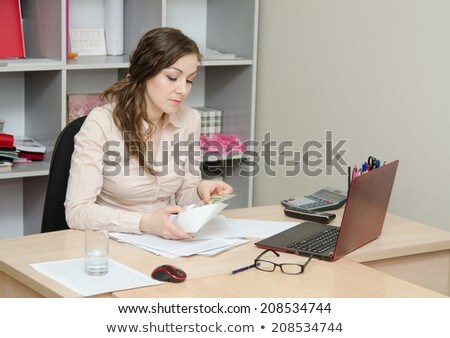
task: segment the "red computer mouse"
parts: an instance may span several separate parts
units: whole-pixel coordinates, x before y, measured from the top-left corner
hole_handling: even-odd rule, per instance
[[[162,265],[157,267],[152,271],[151,277],[159,281],[178,283],[182,282],[186,279],[186,275],[187,276],[185,272],[179,268],[171,265]]]

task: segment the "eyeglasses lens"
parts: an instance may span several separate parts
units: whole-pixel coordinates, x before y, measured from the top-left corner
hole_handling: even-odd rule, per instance
[[[258,261],[257,261],[256,265],[257,269],[270,272],[275,270],[275,265],[271,262],[266,261],[262,260]]]
[[[282,272],[286,273],[287,274],[298,274],[302,272],[302,268],[300,265],[294,264],[282,264],[281,266]]]

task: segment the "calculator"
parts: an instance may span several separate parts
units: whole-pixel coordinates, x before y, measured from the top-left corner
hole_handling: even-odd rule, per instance
[[[301,211],[315,211],[313,212],[321,211],[337,209],[344,205],[347,199],[347,192],[336,188],[330,187],[326,187],[312,194],[308,195],[298,198],[288,198],[281,201],[281,204],[287,207]]]

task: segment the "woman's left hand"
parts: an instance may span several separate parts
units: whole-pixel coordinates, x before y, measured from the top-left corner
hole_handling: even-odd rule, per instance
[[[202,180],[197,186],[197,191],[199,196],[204,203],[208,203],[212,195],[222,195],[222,196],[230,194],[233,192],[233,188],[229,185],[221,181],[214,181]]]

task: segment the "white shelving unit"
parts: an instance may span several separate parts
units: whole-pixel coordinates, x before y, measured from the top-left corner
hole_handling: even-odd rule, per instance
[[[66,34],[67,26],[74,28],[103,28],[104,12],[103,0],[22,0],[24,31],[27,58],[23,60],[0,60],[0,118],[6,120],[4,132],[19,135],[27,135],[46,145],[49,149],[45,161],[15,166],[11,172],[0,173],[0,201],[2,216],[0,220],[0,238],[25,235],[39,232],[52,148],[59,133],[66,124],[66,98],[68,94],[98,93],[114,82],[126,75],[129,55],[144,32],[160,26],[169,26],[179,28],[198,43],[209,48],[236,55],[235,59],[203,59],[192,93],[185,104],[191,106],[210,106],[222,110],[222,132],[226,134],[236,134],[242,141],[254,139],[257,39],[259,0],[124,0],[124,56],[86,56],[66,61]],[[239,157],[232,157],[231,176],[224,179],[233,186],[237,195],[231,201],[230,208],[251,206],[252,202],[252,178],[239,176]],[[69,22],[65,21],[67,9],[69,13]]]

